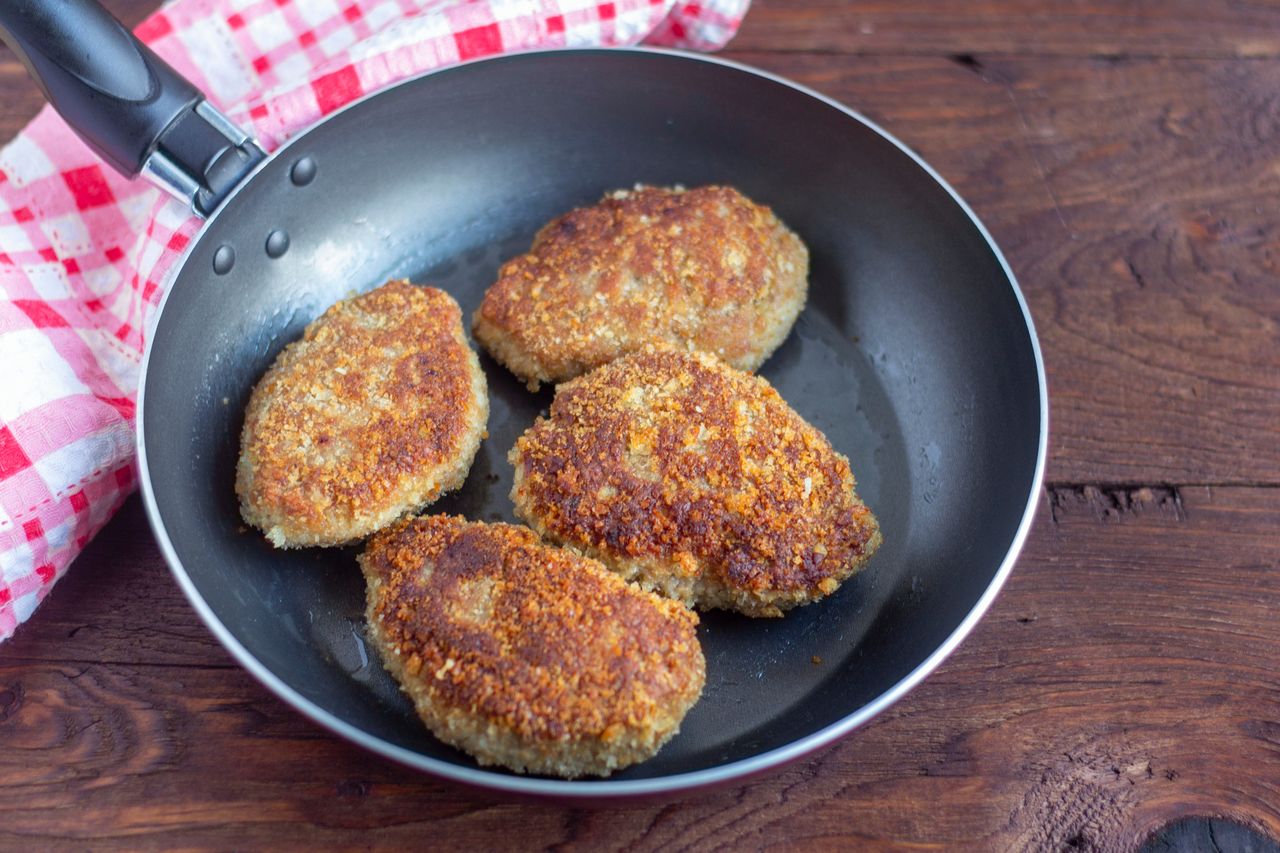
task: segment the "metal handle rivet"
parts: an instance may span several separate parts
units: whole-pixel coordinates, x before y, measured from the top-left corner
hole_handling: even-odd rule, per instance
[[[235,263],[236,257],[234,249],[229,245],[224,244],[218,247],[214,253],[212,266],[216,275],[224,275],[232,269]]]
[[[281,257],[289,249],[290,241],[287,232],[281,229],[278,229],[271,232],[268,236],[266,242],[265,249],[268,256],[273,259]]]
[[[310,157],[303,157],[293,164],[290,173],[290,177],[293,184],[300,187],[309,184],[314,178],[316,174],[316,162]]]

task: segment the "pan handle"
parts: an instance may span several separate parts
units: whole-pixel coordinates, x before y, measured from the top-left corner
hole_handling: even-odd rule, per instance
[[[0,36],[17,54],[53,106],[92,149],[121,174],[131,178],[141,173],[188,204],[201,217],[209,214],[265,155],[258,144],[211,105],[199,90],[130,33],[95,0],[0,0]]]

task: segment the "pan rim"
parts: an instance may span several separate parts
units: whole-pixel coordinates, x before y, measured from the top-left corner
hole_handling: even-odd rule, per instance
[[[977,602],[941,644],[905,676],[863,707],[831,724],[781,747],[720,766],[665,776],[632,780],[563,780],[522,776],[450,763],[389,743],[343,720],[296,691],[250,653],[213,612],[186,571],[168,535],[151,484],[145,437],[145,396],[153,338],[177,278],[201,242],[202,233],[192,240],[168,274],[169,284],[152,320],[139,374],[135,448],[138,459],[142,497],[149,524],[172,575],[203,622],[235,660],[276,696],[318,725],[374,753],[420,771],[455,782],[506,793],[577,800],[603,800],[667,794],[722,785],[780,767],[827,746],[878,716],[914,688],[950,655],[981,620],[1004,585],[1029,536],[1045,474],[1049,428],[1049,407],[1046,374],[1040,342],[1023,292],[1007,260],[984,224],[957,191],[931,166],[895,136],[859,112],[804,85],[735,60],[665,48],[634,47],[537,49],[487,57],[427,71],[361,97],[290,137],[241,182],[202,227],[202,231],[228,208],[230,200],[256,179],[260,171],[331,118],[401,86],[468,65],[550,54],[632,54],[660,56],[721,66],[782,85],[835,109],[870,129],[905,154],[948,194],[973,224],[1000,265],[1020,309],[1036,366],[1040,427],[1035,468],[1022,516],[1003,560]]]

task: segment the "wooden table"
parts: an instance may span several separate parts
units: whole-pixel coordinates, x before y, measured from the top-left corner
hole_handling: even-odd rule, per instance
[[[1280,168],[1280,7],[1264,2],[1025,0],[758,0],[728,56],[786,75],[859,109],[919,151],[966,197],[989,227],[1019,276],[1041,335],[1051,391],[1052,429],[1047,483],[1030,541],[1004,592],[971,637],[929,680],[867,727],[814,757],[736,789],[621,809],[575,809],[491,799],[377,759],[313,726],[260,687],[215,642],[168,578],[136,497],[93,543],[34,618],[0,649],[0,846],[37,849],[56,841],[75,847],[334,845],[427,846],[481,850],[511,847],[915,847],[957,849],[1134,848],[1171,821],[1190,816],[1221,817],[1280,839]],[[0,54],[0,138],[15,133],[41,102],[10,53]],[[108,5],[133,26],[156,0],[116,0]]]

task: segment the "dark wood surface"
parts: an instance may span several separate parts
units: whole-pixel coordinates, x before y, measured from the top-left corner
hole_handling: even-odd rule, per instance
[[[18,847],[351,845],[455,848],[717,848],[1134,849],[1171,822],[1190,817],[1225,818],[1272,839],[1280,838],[1280,119],[1280,6],[1262,2],[1011,0],[758,0],[729,55],[798,80],[859,109],[919,151],[970,201],[1005,251],[1025,290],[1044,345],[1053,409],[1048,483],[1028,546],[994,608],[953,656],[909,696],[866,727],[815,757],[735,789],[606,811],[514,803],[439,783],[366,754],[304,721],[239,669],[200,623],[168,576],[135,498],[98,538],[35,616],[0,652],[0,846]],[[0,138],[16,132],[41,102],[8,53],[0,54]],[[149,11],[155,0],[109,3],[131,25]]]

